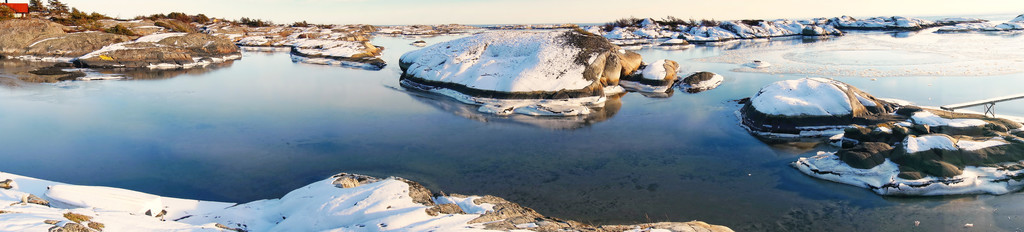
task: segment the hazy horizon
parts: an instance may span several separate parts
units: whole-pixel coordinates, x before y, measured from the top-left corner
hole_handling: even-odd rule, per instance
[[[848,15],[856,17],[894,16],[926,16],[1004,14],[1020,14],[1006,9],[1024,9],[1024,1],[1010,0],[993,0],[982,3],[965,4],[947,0],[935,1],[913,0],[901,1],[871,0],[854,3],[847,1],[819,1],[771,0],[752,2],[737,0],[704,1],[678,0],[655,0],[629,5],[617,5],[608,0],[445,0],[431,1],[399,0],[304,0],[274,1],[262,0],[246,1],[234,0],[212,1],[185,0],[175,1],[78,0],[66,0],[62,2],[83,11],[101,13],[118,18],[132,18],[136,16],[160,13],[181,12],[192,14],[204,14],[211,17],[233,19],[244,17],[269,20],[278,23],[289,23],[303,21],[319,24],[362,24],[385,25],[430,24],[537,24],[560,23],[602,23],[625,17],[662,18],[669,16],[685,19],[715,19],[722,20],[745,19],[794,19]],[[28,0],[13,0],[12,2],[28,2]]]

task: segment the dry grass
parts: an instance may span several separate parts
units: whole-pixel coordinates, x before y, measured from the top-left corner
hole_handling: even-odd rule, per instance
[[[87,216],[85,215],[70,212],[63,214],[64,217],[72,221],[77,223],[81,223],[86,221],[90,221],[92,218],[91,216]]]

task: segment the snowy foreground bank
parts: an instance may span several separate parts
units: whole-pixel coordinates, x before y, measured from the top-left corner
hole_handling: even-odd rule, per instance
[[[493,196],[435,195],[418,183],[396,177],[382,179],[366,176],[342,173],[295,190],[278,199],[260,200],[242,204],[172,198],[115,188],[71,185],[0,172],[0,231],[52,231],[59,228],[68,231],[334,231],[474,231],[497,230],[549,231],[554,230],[577,231],[733,231],[727,228],[697,221],[682,223],[653,223],[634,225],[591,226],[582,223],[543,216],[532,210]]]
[[[842,148],[836,152],[820,152],[817,156],[801,158],[792,165],[807,175],[866,188],[882,195],[912,195],[989,194],[1003,194],[1024,188],[1024,131],[1020,122],[1001,118],[991,118],[976,114],[954,113],[882,100],[845,83],[824,78],[807,78],[795,80],[780,81],[766,86],[747,101],[739,112],[744,126],[756,135],[770,141],[828,137],[831,143]]]

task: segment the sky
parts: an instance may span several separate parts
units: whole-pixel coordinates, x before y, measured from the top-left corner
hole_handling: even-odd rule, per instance
[[[854,17],[893,16],[923,16],[997,14],[1024,14],[1024,0],[983,0],[973,1],[951,0],[821,0],[817,1],[791,0],[614,0],[340,0],[176,0],[172,1],[136,0],[62,0],[66,4],[87,12],[99,12],[113,17],[124,18],[158,13],[181,12],[192,14],[202,13],[212,17],[234,19],[244,17],[269,20],[278,23],[290,23],[304,20],[315,24],[363,24],[386,25],[423,24],[526,24],[549,23],[602,23],[625,17],[654,18],[660,19],[669,16],[685,19],[773,19],[782,18],[795,19],[849,15]],[[13,3],[29,0],[8,0]]]

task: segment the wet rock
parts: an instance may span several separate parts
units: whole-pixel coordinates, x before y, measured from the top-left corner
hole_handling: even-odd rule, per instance
[[[837,154],[842,161],[854,168],[869,169],[883,163],[893,148],[889,144],[878,142],[864,142],[856,145],[852,148],[840,150]]]
[[[79,71],[64,71],[64,68],[53,66],[49,67],[45,67],[30,71],[26,73],[22,73],[17,77],[23,81],[37,83],[53,83],[63,81],[72,81],[87,75],[83,72]]]
[[[427,209],[426,210],[427,214],[431,216],[436,216],[442,214],[466,214],[457,204],[449,203],[447,204],[439,204]]]

